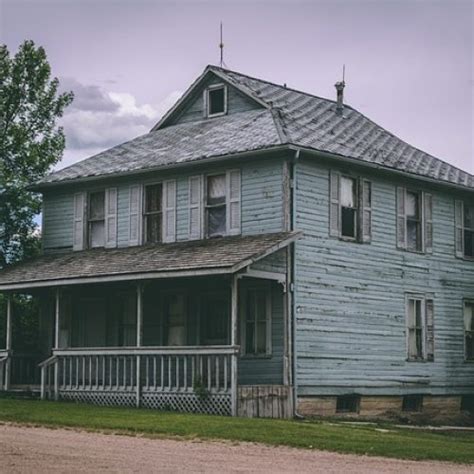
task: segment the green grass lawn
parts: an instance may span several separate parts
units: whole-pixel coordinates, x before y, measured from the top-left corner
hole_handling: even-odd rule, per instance
[[[163,412],[142,409],[106,408],[70,403],[22,400],[0,399],[0,421],[56,427],[68,427],[99,431],[112,431],[127,434],[140,434],[152,437],[180,437],[190,439],[216,439],[234,441],[244,441],[311,449],[319,449],[344,453],[366,454],[417,460],[427,459],[466,463],[474,463],[474,432],[439,432],[415,431],[397,428],[387,425],[350,425],[332,422],[232,418]]]

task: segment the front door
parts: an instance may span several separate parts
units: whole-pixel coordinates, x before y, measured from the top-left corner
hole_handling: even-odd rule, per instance
[[[186,325],[187,303],[187,299],[185,293],[181,292],[173,292],[165,295],[164,302],[164,309],[166,325],[167,342],[166,345],[171,346],[182,346],[186,345]]]

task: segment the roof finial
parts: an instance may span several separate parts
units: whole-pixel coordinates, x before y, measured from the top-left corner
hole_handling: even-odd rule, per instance
[[[220,25],[220,41],[219,45],[220,51],[220,67],[222,68],[225,63],[224,62],[224,52],[223,33],[223,24],[221,20]]]
[[[336,112],[338,115],[342,115],[344,106],[343,98],[343,94],[345,85],[345,63],[343,66],[343,75],[342,80],[341,82],[337,82],[335,85],[337,92],[337,99]]]

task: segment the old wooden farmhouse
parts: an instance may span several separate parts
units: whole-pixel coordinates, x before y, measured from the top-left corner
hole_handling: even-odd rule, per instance
[[[326,99],[209,65],[168,113],[147,134],[53,173],[32,188],[43,194],[43,257],[0,271],[0,291],[8,297],[5,337],[0,346],[0,390],[39,389],[43,398],[244,416],[332,415],[349,412],[367,416],[421,412],[428,416],[454,416],[474,406],[474,176],[407,144],[343,102],[344,83],[338,83],[336,101]],[[29,295],[39,303],[36,353],[17,351],[13,328],[21,315],[15,302],[18,294]]]

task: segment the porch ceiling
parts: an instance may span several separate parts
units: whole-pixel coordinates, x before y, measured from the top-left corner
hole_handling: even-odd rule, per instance
[[[234,273],[286,246],[301,236],[300,232],[282,232],[280,233],[229,237],[164,244],[160,244],[114,249],[98,249],[57,254],[49,254],[8,268],[0,271],[0,291],[101,282],[147,279]]]

